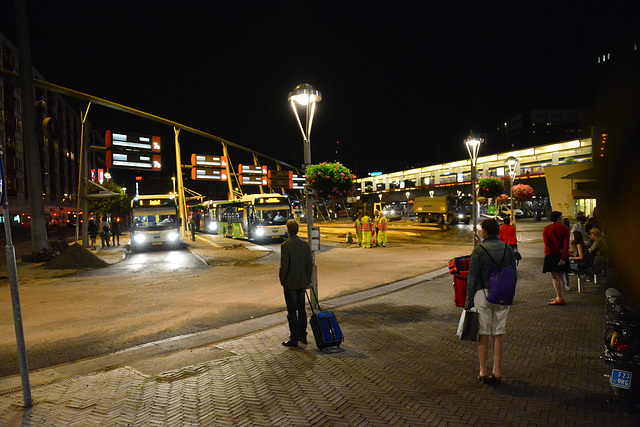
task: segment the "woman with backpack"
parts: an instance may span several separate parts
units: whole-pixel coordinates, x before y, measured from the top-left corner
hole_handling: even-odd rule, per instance
[[[501,366],[503,351],[503,336],[505,332],[508,312],[513,299],[517,277],[516,260],[513,249],[499,239],[499,224],[494,218],[482,220],[480,232],[483,242],[475,248],[471,255],[467,283],[467,308],[476,307],[478,314],[479,331],[478,346],[478,354],[480,366],[478,378],[481,382],[491,384],[499,384],[502,379]],[[502,273],[505,269],[508,273],[507,286],[511,292],[510,299],[498,301],[494,300],[494,292],[498,288],[495,278],[496,271]],[[490,375],[486,367],[489,348],[489,337],[492,337],[493,347],[493,367]]]

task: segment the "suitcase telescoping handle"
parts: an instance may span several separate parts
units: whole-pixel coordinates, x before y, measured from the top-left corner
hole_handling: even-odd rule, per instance
[[[322,311],[321,307],[320,307],[318,298],[313,288],[314,287],[310,287],[312,293],[316,301],[319,311]],[[315,314],[315,312],[313,308],[313,305],[310,298],[309,294],[308,294],[305,289],[305,293],[309,302],[312,312],[312,314]]]

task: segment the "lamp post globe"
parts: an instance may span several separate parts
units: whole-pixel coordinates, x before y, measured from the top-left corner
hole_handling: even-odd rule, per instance
[[[303,170],[306,174],[306,169],[311,163],[311,151],[310,136],[316,104],[322,100],[322,96],[320,92],[316,90],[308,83],[304,83],[295,87],[295,89],[289,93],[288,98],[303,137],[304,162],[303,166]],[[305,183],[304,191],[306,208],[307,241],[311,248],[313,273],[311,286],[317,297],[318,295],[317,271],[315,263],[315,256],[314,245],[312,244],[313,226],[313,201],[311,193],[307,183]],[[300,115],[300,109],[304,114],[304,127]],[[317,299],[311,303],[317,309],[318,304]]]

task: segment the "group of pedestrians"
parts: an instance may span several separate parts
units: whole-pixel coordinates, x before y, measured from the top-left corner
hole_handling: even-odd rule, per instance
[[[96,241],[98,236],[100,236],[102,248],[113,246],[120,246],[119,238],[121,234],[119,223],[119,218],[113,218],[109,223],[106,217],[102,216],[98,225],[96,225],[93,219],[89,219],[88,230],[88,234],[92,250],[96,250]]]
[[[516,230],[507,217],[501,227],[493,217],[482,221],[479,234],[483,241],[474,248],[471,255],[467,280],[467,296],[465,309],[475,308],[478,314],[478,335],[477,348],[479,364],[478,379],[484,384],[500,384],[502,380],[501,366],[503,357],[506,323],[511,302],[493,303],[491,288],[497,282],[496,271],[511,270],[510,285],[515,290],[518,278],[517,267],[518,252]],[[589,248],[585,243],[579,226],[584,226],[585,220],[579,217],[572,231],[564,224],[561,212],[553,211],[549,217],[551,223],[543,229],[544,252],[543,273],[550,272],[556,296],[548,305],[564,305],[565,275],[572,262],[577,265],[590,254],[604,259],[607,253],[606,243],[599,228],[592,226],[588,231],[592,241]],[[286,347],[297,347],[299,342],[307,343],[306,334],[305,290],[311,285],[312,264],[311,255],[308,245],[297,237],[297,223],[292,220],[287,223],[290,238],[283,244],[280,271],[280,281],[283,286],[288,315],[290,334],[289,340],[282,343]],[[386,246],[386,218],[377,211],[373,222],[367,214],[359,214],[355,223],[358,245],[369,249],[377,233],[377,241],[382,246]],[[493,349],[492,368],[487,369],[490,343]]]
[[[365,248],[370,248],[378,246],[385,247],[387,246],[387,239],[388,221],[383,212],[375,211],[374,218],[369,217],[366,213],[358,215],[355,221],[355,228],[358,246]]]
[[[608,263],[608,246],[603,237],[602,230],[594,225],[602,226],[595,211],[594,220],[585,225],[587,219],[582,215],[578,215],[577,222],[570,231],[568,226],[564,224],[561,212],[555,211],[548,215],[551,223],[543,229],[543,239],[545,247],[545,257],[543,267],[543,273],[550,272],[552,277],[553,285],[556,295],[548,304],[553,305],[565,305],[564,291],[570,290],[569,281],[569,274],[588,275],[602,271]],[[588,235],[589,239],[584,238]]]
[[[497,270],[511,267],[513,271],[513,285],[517,284],[517,239],[515,226],[510,224],[510,219],[505,217],[503,226],[499,226],[495,219],[486,219],[481,224],[480,236],[482,241],[471,254],[467,282],[467,293],[466,310],[475,307],[478,314],[478,350],[479,368],[478,379],[485,384],[499,384],[502,380],[501,367],[504,343],[503,339],[506,329],[506,321],[510,306],[488,302],[487,294],[492,280]],[[585,226],[586,218],[580,215],[571,231],[563,223],[562,212],[554,211],[549,216],[551,223],[543,229],[544,252],[543,273],[550,272],[556,296],[547,304],[557,306],[565,305],[564,292],[568,283],[567,273],[571,270],[582,273],[592,258],[595,270],[601,270],[608,260],[608,249],[600,228],[603,224],[594,222]],[[487,369],[490,342],[493,347],[493,365],[491,370]],[[584,241],[583,233],[590,235],[589,244]]]

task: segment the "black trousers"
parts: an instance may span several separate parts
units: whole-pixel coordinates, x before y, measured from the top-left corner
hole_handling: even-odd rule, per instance
[[[290,339],[293,341],[299,341],[306,338],[307,318],[306,316],[305,289],[290,289],[283,286],[287,312],[287,316],[290,333]]]

